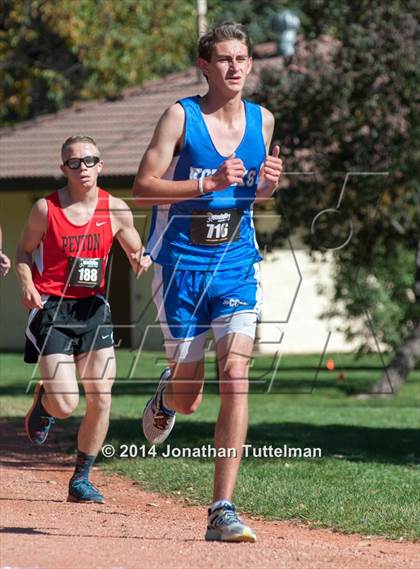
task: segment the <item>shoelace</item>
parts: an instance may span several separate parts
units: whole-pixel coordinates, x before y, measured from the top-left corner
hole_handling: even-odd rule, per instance
[[[171,419],[171,415],[165,414],[161,408],[162,400],[162,391],[159,396],[159,401],[156,405],[156,408],[154,414],[153,423],[156,429],[164,431],[166,429],[169,421]]]
[[[75,478],[72,483],[81,484],[79,483],[87,485],[90,489],[92,489],[98,493],[100,493],[97,487],[93,485],[90,481],[90,480],[81,477],[79,478]]]
[[[238,517],[234,508],[229,508],[227,507],[222,509],[222,510],[213,521],[212,523],[217,527],[221,525],[227,525],[233,522],[236,523],[240,522]]]
[[[163,430],[167,427],[170,417],[165,414],[161,412],[159,414],[155,414],[154,417],[154,421],[153,423],[155,427],[159,430]]]
[[[50,426],[54,424],[55,422],[55,421],[54,417],[48,416],[41,416],[40,419],[40,426],[45,429],[45,428]]]
[[[100,493],[97,487],[90,482],[91,481],[86,481],[87,485],[96,492],[99,493]]]

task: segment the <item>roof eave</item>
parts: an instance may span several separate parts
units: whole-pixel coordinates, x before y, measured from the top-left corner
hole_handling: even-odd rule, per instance
[[[38,177],[14,177],[0,178],[0,192],[5,192],[9,191],[16,192],[46,192],[53,191],[61,187],[65,184],[65,178],[61,176],[60,177],[46,176],[40,176]],[[123,174],[119,175],[107,175],[101,176],[97,184],[107,190],[124,189],[124,188],[131,189],[134,179],[135,174]]]

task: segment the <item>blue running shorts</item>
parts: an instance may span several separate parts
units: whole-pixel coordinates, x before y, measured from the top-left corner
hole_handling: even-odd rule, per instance
[[[201,360],[204,354],[204,347],[208,331],[212,328],[216,342],[227,334],[242,333],[254,339],[257,321],[259,320],[262,303],[262,294],[259,275],[259,262],[254,264],[227,270],[203,271],[178,269],[168,266],[154,265],[153,296],[165,342],[167,357],[173,361],[191,362]]]

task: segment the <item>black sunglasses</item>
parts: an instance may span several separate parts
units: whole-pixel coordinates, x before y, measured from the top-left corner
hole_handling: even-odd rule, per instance
[[[78,158],[71,158],[64,162],[64,165],[69,167],[71,169],[76,169],[80,168],[82,161],[85,166],[89,168],[93,167],[97,164],[99,163],[100,159],[98,156],[84,156],[86,157]]]

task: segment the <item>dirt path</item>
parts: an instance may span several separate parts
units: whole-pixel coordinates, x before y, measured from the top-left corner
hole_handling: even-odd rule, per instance
[[[96,470],[93,480],[105,494],[107,501],[105,505],[90,505],[70,504],[65,501],[67,484],[72,468],[67,458],[55,448],[34,448],[28,444],[20,425],[3,423],[1,435],[3,454],[1,477],[1,516],[4,526],[1,530],[1,567],[17,569],[130,569],[171,567],[181,569],[202,566],[207,569],[218,568],[334,569],[345,567],[352,569],[372,568],[407,569],[417,567],[420,547],[416,544],[392,542],[380,539],[368,539],[353,535],[349,536],[322,530],[312,530],[292,523],[251,520],[258,536],[257,544],[224,544],[203,542],[205,512],[202,507],[193,507],[142,491],[137,484],[115,476],[107,476]]]

